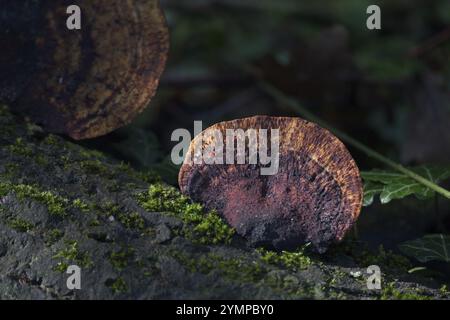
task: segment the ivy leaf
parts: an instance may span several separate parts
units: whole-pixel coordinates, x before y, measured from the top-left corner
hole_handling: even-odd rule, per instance
[[[364,187],[364,198],[363,205],[367,206],[372,204],[375,195],[379,194],[381,203],[385,204],[395,199],[400,199],[410,195],[414,195],[421,200],[428,199],[434,196],[435,192],[426,186],[402,173],[394,171],[390,171],[375,169],[371,171],[362,172],[361,174],[365,184]],[[409,168],[414,172],[431,181],[437,184],[438,183],[446,179],[450,178],[450,167],[420,166],[422,167]]]
[[[415,240],[411,241],[405,242],[399,245],[399,249],[406,255],[414,258],[423,263],[430,261],[439,261],[450,262],[450,236],[441,234],[431,234]]]

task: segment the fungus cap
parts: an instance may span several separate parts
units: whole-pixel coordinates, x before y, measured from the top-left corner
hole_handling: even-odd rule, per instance
[[[315,124],[299,118],[256,116],[216,124],[205,130],[192,141],[188,153],[193,154],[196,145],[200,145],[203,151],[210,150],[213,144],[226,145],[226,130],[269,129],[279,129],[279,164],[278,173],[271,175],[261,175],[260,164],[228,164],[184,163],[179,173],[179,184],[182,192],[194,200],[203,203],[207,209],[215,209],[241,235],[248,239],[251,244],[267,246],[277,249],[291,249],[310,242],[318,252],[324,252],[331,243],[340,241],[358,218],[362,204],[362,183],[357,165],[342,142],[328,131]],[[210,133],[218,131],[222,133],[223,141],[216,141],[221,137]],[[271,145],[269,133],[267,146]]]
[[[127,124],[148,105],[155,92],[167,58],[169,43],[166,22],[157,0],[79,0],[75,1],[59,0],[19,1],[8,0],[1,5],[5,13],[0,18],[0,41],[7,44],[2,50],[0,61],[0,100],[11,104],[13,111],[21,113],[43,126],[48,131],[67,134],[76,139],[84,139],[103,135]],[[66,23],[70,16],[67,12],[68,5],[78,5],[81,10],[81,30],[69,30]]]

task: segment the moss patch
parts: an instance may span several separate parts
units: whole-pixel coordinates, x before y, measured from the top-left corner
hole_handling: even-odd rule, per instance
[[[21,156],[29,157],[33,156],[34,152],[33,153],[33,148],[26,143],[24,142],[22,138],[17,138],[14,144],[7,146],[7,149],[13,154]]]
[[[97,159],[93,160],[85,160],[81,162],[80,163],[81,168],[88,174],[99,175],[105,176],[110,175],[111,172],[108,169],[104,163]]]
[[[236,283],[256,285],[264,290],[270,289],[282,296],[287,296],[291,298],[311,298],[315,297],[317,288],[301,280],[294,275],[276,268],[271,268],[272,261],[268,264],[260,257],[252,260],[239,257],[225,257],[221,255],[213,253],[204,254],[196,257],[189,256],[180,252],[176,252],[171,255],[191,272],[196,272],[204,274],[219,273],[220,277]]]
[[[189,227],[184,227],[182,231],[183,235],[188,238],[197,243],[204,244],[208,244],[229,243],[234,235],[235,231],[221,219],[215,211],[205,212],[204,208],[199,204],[193,203],[174,188],[160,184],[155,184],[150,186],[148,191],[137,195],[137,201],[146,210],[152,212],[167,212],[183,220]]]
[[[90,225],[92,226],[96,226],[100,225],[100,218],[106,218],[113,217],[119,221],[122,225],[128,229],[132,230],[143,231],[145,228],[145,221],[142,217],[138,212],[130,212],[121,209],[119,205],[113,202],[106,202],[99,205],[92,205],[93,210],[97,215],[96,219],[91,220]]]
[[[81,267],[87,268],[92,266],[93,263],[90,257],[87,253],[80,250],[78,246],[78,241],[68,240],[65,243],[65,247],[56,253],[53,257],[55,259],[61,259],[58,263],[55,268],[55,270],[61,272],[65,272],[70,264],[73,263]]]
[[[90,206],[86,203],[84,202],[80,199],[76,199],[72,201],[72,205],[76,208],[80,210],[82,212],[89,212],[90,210]]]
[[[395,282],[390,282],[382,289],[382,293],[380,297],[381,300],[388,300],[392,299],[397,300],[430,300],[431,298],[432,297],[428,296],[422,294],[418,291],[414,292],[412,291],[407,291],[403,290],[401,291],[395,287]]]
[[[116,217],[126,228],[131,229],[140,230],[144,230],[145,226],[145,222],[143,218],[141,217],[139,213],[135,212],[129,213],[125,212],[121,212],[116,215]]]
[[[199,256],[194,258],[179,252],[173,253],[173,255],[179,262],[192,272],[199,272],[205,274],[207,274],[213,270],[218,271],[227,279],[245,282],[255,282],[261,280],[267,272],[263,265],[258,263],[255,261],[251,263],[237,258],[227,258],[217,254],[211,253]]]
[[[24,219],[22,219],[17,217],[15,218],[9,219],[7,223],[11,228],[19,232],[28,232],[34,229],[34,225],[30,222]]]
[[[60,240],[63,236],[64,235],[63,231],[60,230],[55,228],[56,229],[52,229],[45,233],[45,241],[47,245],[51,245],[55,243]]]
[[[19,184],[15,184],[7,182],[0,182],[0,196],[5,196],[10,193],[12,193],[20,200],[30,199],[45,205],[50,215],[62,217],[67,216],[67,211],[72,207],[84,212],[90,211],[90,205],[79,199],[71,201],[64,197],[57,195],[50,191],[42,191],[39,186],[35,185]]]
[[[113,293],[117,294],[124,293],[128,291],[128,286],[124,279],[120,277],[118,278],[114,279],[116,280],[107,281],[106,285],[110,287],[113,292]]]
[[[269,264],[276,265],[280,265],[285,267],[290,270],[295,271],[306,269],[312,264],[311,258],[305,254],[306,246],[305,246],[295,251],[283,251],[279,253],[278,252],[270,251],[263,249],[258,249],[259,254],[261,255],[261,259],[265,262]]]
[[[5,168],[4,174],[5,178],[10,179],[11,179],[17,175],[20,169],[20,167],[18,164],[14,163],[7,163],[4,168]]]
[[[68,199],[56,195],[49,191],[42,191],[36,186],[20,184],[17,185],[9,183],[0,183],[0,196],[4,196],[11,192],[15,194],[19,200],[23,200],[28,198],[41,203],[47,206],[48,211],[51,215],[60,216],[62,217],[66,215],[66,208],[68,203],[69,203]]]
[[[343,255],[349,256],[353,258],[357,264],[363,267],[367,267],[371,265],[378,265],[384,270],[396,270],[405,273],[407,273],[413,266],[408,258],[385,249],[381,244],[377,250],[370,250],[365,243],[348,239],[330,249],[325,255],[325,257],[329,257]]]
[[[114,268],[120,271],[124,269],[128,266],[129,259],[131,259],[134,255],[134,250],[131,248],[126,248],[128,249],[124,249],[117,252],[112,252],[109,258],[109,260]]]

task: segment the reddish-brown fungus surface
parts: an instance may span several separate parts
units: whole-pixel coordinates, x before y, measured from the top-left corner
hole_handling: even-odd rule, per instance
[[[260,164],[228,164],[184,163],[179,174],[179,184],[182,192],[194,200],[202,203],[209,209],[216,209],[238,233],[246,238],[254,245],[261,245],[279,249],[292,249],[309,241],[318,252],[324,252],[331,243],[340,241],[358,218],[362,204],[362,184],[357,166],[343,143],[328,131],[313,123],[297,118],[258,116],[254,117],[219,123],[205,130],[202,136],[208,136],[208,132],[219,130],[224,138],[222,142],[226,146],[226,129],[279,129],[279,169],[275,175],[261,175]],[[191,142],[190,152],[193,153],[195,145],[199,143],[200,135]],[[213,139],[201,144],[203,150],[207,146],[218,142]]]
[[[0,59],[0,100],[6,102],[12,106],[13,111],[19,112],[32,119],[49,131],[67,134],[76,139],[90,138],[106,134],[128,123],[148,105],[155,92],[167,58],[169,44],[168,37],[168,29],[158,0],[80,0],[76,1],[56,0],[40,0],[38,1],[7,1],[1,3],[3,12],[0,18],[0,43],[9,44],[3,47]],[[70,4],[78,5],[81,10],[81,30],[69,30],[65,24],[68,18],[67,9]]]

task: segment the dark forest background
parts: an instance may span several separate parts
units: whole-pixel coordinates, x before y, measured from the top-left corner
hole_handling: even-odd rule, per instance
[[[156,97],[146,111],[131,125],[104,137],[83,143],[93,148],[99,149],[142,170],[155,170],[170,184],[177,185],[178,168],[170,163],[170,151],[174,144],[169,138],[175,128],[193,129],[193,120],[202,120],[205,128],[214,123],[258,114],[298,116],[297,112],[269,96],[260,86],[260,80],[269,83],[287,95],[293,97],[305,108],[328,123],[396,162],[409,166],[425,165],[450,166],[450,0],[399,0],[393,1],[342,0],[338,1],[264,0],[163,0],[162,4],[171,30],[171,50],[168,64]],[[383,246],[396,251],[399,243],[435,233],[450,234],[450,202],[437,194],[423,201],[411,196],[382,205],[378,200],[363,210],[354,236],[367,242],[374,247]],[[382,14],[382,30],[366,29],[366,8],[372,4],[380,5]],[[385,167],[353,147],[348,146],[361,171]],[[432,262],[430,269],[449,274],[448,263]]]

